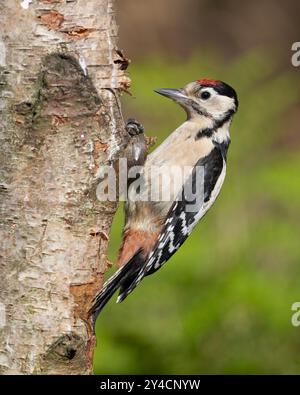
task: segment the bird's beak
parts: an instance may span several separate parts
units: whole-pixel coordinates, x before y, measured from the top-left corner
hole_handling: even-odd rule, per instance
[[[183,90],[184,89],[168,89],[162,88],[164,89],[155,89],[155,92],[167,97],[179,103],[184,104],[185,102],[188,98]]]

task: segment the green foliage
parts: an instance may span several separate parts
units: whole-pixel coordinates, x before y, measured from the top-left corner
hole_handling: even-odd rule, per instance
[[[112,300],[104,310],[97,323],[98,346],[95,358],[95,372],[111,374],[240,373],[299,373],[300,357],[298,351],[300,344],[299,328],[291,326],[291,304],[300,300],[299,282],[300,268],[299,229],[300,197],[299,169],[300,165],[299,153],[283,146],[286,128],[284,115],[300,97],[294,74],[280,71],[275,58],[259,52],[251,52],[227,66],[213,54],[196,55],[186,63],[153,57],[132,66],[130,71],[134,81],[133,93],[136,98],[125,97],[124,102],[127,114],[143,122],[148,135],[159,136],[159,144],[184,118],[184,114],[172,102],[153,93],[153,89],[159,87],[178,87],[201,77],[221,78],[236,88],[241,104],[231,129],[232,143],[230,148],[228,174],[220,197],[207,216],[203,219],[187,242],[159,272],[147,278],[123,304],[117,305]],[[110,258],[115,260],[123,221],[121,208],[115,218],[111,237]]]

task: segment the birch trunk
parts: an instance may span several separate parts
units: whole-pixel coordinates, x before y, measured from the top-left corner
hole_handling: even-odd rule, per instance
[[[115,50],[117,32],[112,0],[0,0],[0,173],[0,196],[1,200],[0,225],[0,374],[90,374],[92,369],[92,350],[95,342],[90,329],[87,311],[96,289],[101,286],[103,274],[107,268],[106,252],[112,217],[116,209],[116,203],[100,203],[96,198],[97,176],[100,166],[117,155],[124,133],[118,98],[119,89],[128,86],[129,80],[119,68],[121,63]]]

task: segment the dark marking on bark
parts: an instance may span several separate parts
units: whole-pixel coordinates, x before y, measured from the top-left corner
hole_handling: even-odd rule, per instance
[[[50,374],[55,371],[57,375],[61,369],[61,372],[66,372],[66,366],[70,374],[73,372],[80,371],[80,366],[87,362],[86,359],[82,359],[82,355],[85,353],[86,345],[85,341],[80,336],[73,332],[61,335],[59,338],[52,343],[44,355],[43,360],[41,365],[41,369],[42,373]]]
[[[114,61],[114,63],[119,65],[120,70],[126,70],[131,62],[131,60],[126,57],[121,50],[117,49],[116,48],[115,53],[117,57]]]
[[[30,113],[31,115],[33,106],[34,105],[30,102],[26,102],[26,101],[15,105],[13,109],[14,109],[14,112],[16,112],[20,114],[21,115],[26,115]]]
[[[66,359],[67,357],[70,361],[71,360],[75,357],[77,350],[73,348],[69,347],[71,348],[66,348]]]
[[[99,236],[101,236],[101,229],[100,229],[96,227],[91,229],[90,228],[89,234],[94,237]]]
[[[7,78],[6,76],[7,72],[5,68],[0,66],[0,94],[2,90],[4,90],[7,84]]]
[[[25,140],[24,142],[36,148],[40,147],[45,137],[50,133],[55,133],[58,127],[72,121],[73,123],[84,119],[89,116],[95,116],[102,102],[92,82],[89,77],[85,75],[77,60],[72,56],[61,53],[55,53],[46,56],[43,62],[41,72],[37,81],[37,95],[34,103],[24,102],[15,105],[14,110],[14,118],[16,123],[22,124],[25,131]],[[84,143],[78,135],[79,147]]]
[[[68,117],[81,116],[85,116],[96,113],[102,102],[92,82],[89,77],[85,75],[77,60],[72,56],[56,53],[58,54],[52,54],[46,57],[43,65],[41,93],[41,99],[51,104],[53,114],[63,116],[67,113]]]

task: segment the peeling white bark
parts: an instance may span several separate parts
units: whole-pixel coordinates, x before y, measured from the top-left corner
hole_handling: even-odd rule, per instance
[[[119,106],[117,90],[129,84],[128,79],[114,62],[117,29],[111,0],[3,0],[0,4],[0,189],[0,263],[1,267],[0,288],[0,374],[29,374],[36,373],[77,374],[90,373],[93,340],[89,327],[87,310],[97,287],[101,286],[103,274],[107,268],[106,257],[107,239],[101,235],[108,233],[115,208],[115,204],[102,204],[96,200],[97,172],[99,167],[117,154],[122,140],[123,124]]]
[[[24,9],[28,9],[30,4],[31,2],[32,4],[32,0],[21,0],[21,7]]]

